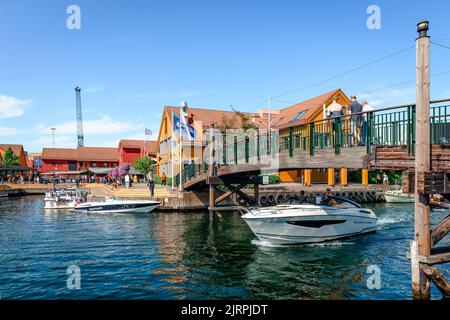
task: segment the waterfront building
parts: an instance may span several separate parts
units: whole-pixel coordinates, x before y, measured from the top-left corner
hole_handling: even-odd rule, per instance
[[[126,164],[133,165],[137,159],[144,156],[148,156],[156,160],[157,154],[157,141],[133,140],[128,140],[122,139],[124,140],[120,140],[118,147],[119,157],[119,165]]]
[[[14,154],[14,155],[18,158],[19,166],[23,167],[27,167],[27,165],[26,154],[24,150],[23,145],[17,144],[0,144],[0,159],[3,159],[3,157],[5,153],[10,147]]]
[[[42,165],[38,170],[43,174],[52,174],[64,177],[76,178],[83,174],[89,175],[90,170],[92,167],[92,173],[97,173],[97,169],[102,168],[105,176],[107,173],[107,169],[116,167],[119,163],[119,154],[117,148],[97,147],[78,147],[77,149],[57,148],[44,148],[42,154]]]
[[[212,123],[219,129],[235,129],[254,126],[263,129],[267,129],[269,121],[272,129],[279,130],[281,146],[292,129],[299,137],[308,135],[304,131],[310,129],[305,123],[327,119],[327,109],[334,100],[345,108],[351,103],[345,93],[341,89],[337,89],[279,110],[262,109],[255,113],[243,113],[232,111],[192,108],[185,108],[185,119],[190,131],[194,133],[191,139],[181,138],[182,152],[181,159],[183,167],[193,162],[198,163],[202,162],[203,154],[207,142],[206,134]],[[165,106],[163,112],[158,139],[157,166],[157,172],[160,176],[164,174],[168,177],[172,177],[172,170],[174,170],[173,176],[177,176],[180,169],[179,136],[174,134],[174,122],[179,119],[180,107]],[[307,184],[314,182],[327,183],[329,175],[328,168],[317,168],[313,169],[294,170],[279,173],[281,182],[301,182]]]
[[[308,136],[309,126],[304,125],[306,123],[323,120],[327,118],[327,109],[335,98],[337,103],[346,109],[351,101],[341,89],[337,89],[318,96],[290,106],[279,111],[271,126],[279,130],[280,138],[280,145],[286,144],[288,137],[291,129],[294,133],[297,143],[309,143],[308,139],[302,138]],[[318,168],[314,169],[294,170],[280,173],[280,180],[284,182],[301,182],[307,184],[314,182],[324,183],[328,181],[329,171],[327,168]]]
[[[239,129],[248,126],[257,126],[262,128],[267,126],[261,114],[257,113],[242,113],[240,112],[186,107],[184,111],[185,115],[184,119],[189,129],[189,136],[182,134],[181,143],[181,166],[183,167],[193,162],[200,163],[206,143],[207,130],[210,129],[213,122],[216,129]],[[174,123],[180,120],[180,107],[164,106],[157,143],[158,147],[157,154],[157,174],[160,176],[165,175],[171,178],[173,169],[173,176],[178,175],[180,166],[180,142],[179,135],[174,133],[177,129]]]

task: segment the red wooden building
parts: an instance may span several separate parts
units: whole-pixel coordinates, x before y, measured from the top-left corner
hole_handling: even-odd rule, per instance
[[[156,159],[157,149],[157,141],[132,140],[121,140],[118,147],[119,159],[119,163],[120,165],[124,164],[128,164],[133,165],[136,160],[141,157],[145,155],[149,156]]]

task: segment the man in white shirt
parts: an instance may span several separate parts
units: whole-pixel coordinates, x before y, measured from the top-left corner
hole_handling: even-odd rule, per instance
[[[368,120],[368,112],[374,111],[374,108],[370,106],[369,106],[367,101],[363,101],[362,104],[363,119],[362,134],[362,139],[364,146],[367,142],[368,128],[367,118]]]

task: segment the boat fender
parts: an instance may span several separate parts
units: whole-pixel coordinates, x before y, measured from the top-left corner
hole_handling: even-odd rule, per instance
[[[267,200],[266,196],[262,196],[261,198],[260,196],[260,204],[264,206],[265,205],[267,204]]]

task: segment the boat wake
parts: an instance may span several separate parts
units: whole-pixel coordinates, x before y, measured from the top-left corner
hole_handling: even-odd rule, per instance
[[[303,247],[340,247],[349,245],[353,245],[356,243],[349,241],[339,241],[339,240],[323,242],[318,243],[300,244],[292,244],[288,245],[278,244],[274,244],[267,241],[262,241],[258,239],[255,239],[251,241],[251,243],[256,246],[270,248],[282,248]]]

